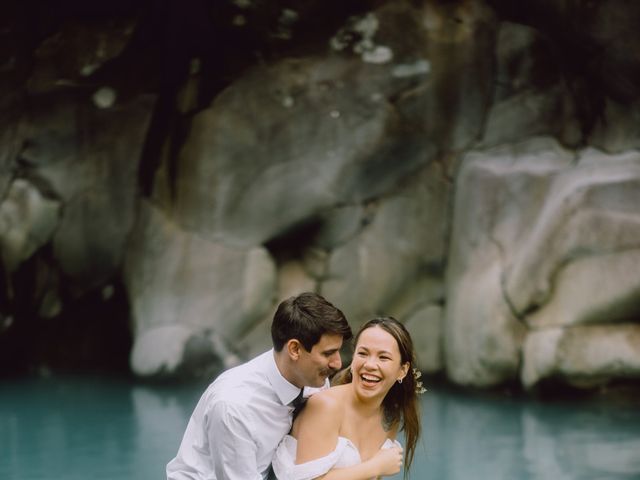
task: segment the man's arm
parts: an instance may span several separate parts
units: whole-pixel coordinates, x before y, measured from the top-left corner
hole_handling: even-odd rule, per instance
[[[247,416],[248,412],[239,410],[237,406],[222,402],[218,402],[207,412],[205,426],[214,469],[217,480],[262,480],[261,472],[257,470],[257,446],[251,432],[251,419]]]

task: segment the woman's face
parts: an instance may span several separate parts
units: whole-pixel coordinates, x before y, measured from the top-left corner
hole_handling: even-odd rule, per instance
[[[359,393],[367,397],[384,397],[398,379],[404,378],[409,368],[409,363],[402,364],[399,348],[396,339],[389,333],[376,325],[361,332],[357,342],[351,366],[354,386]]]

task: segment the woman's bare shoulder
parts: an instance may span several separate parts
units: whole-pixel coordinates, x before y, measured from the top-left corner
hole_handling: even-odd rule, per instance
[[[321,419],[328,423],[340,425],[342,419],[346,401],[346,390],[342,386],[338,386],[313,394],[307,401],[305,406],[300,415],[299,419],[306,422]]]
[[[312,431],[316,435],[320,433],[327,435],[338,432],[343,418],[345,402],[345,392],[342,386],[330,388],[314,394],[309,398],[297,419],[295,420],[292,431],[293,436],[297,438],[301,432],[308,431]]]
[[[330,411],[336,411],[342,408],[344,405],[346,390],[344,389],[345,385],[341,385],[326,389],[313,395],[308,399],[306,408],[310,408],[315,410]]]

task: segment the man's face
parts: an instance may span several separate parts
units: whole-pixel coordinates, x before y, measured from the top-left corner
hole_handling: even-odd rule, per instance
[[[342,364],[340,354],[340,349],[342,345],[343,339],[342,335],[336,334],[323,334],[320,339],[312,348],[310,352],[306,351],[301,345],[300,351],[300,355],[296,364],[298,376],[304,386],[319,387],[323,386],[327,378],[341,368]]]

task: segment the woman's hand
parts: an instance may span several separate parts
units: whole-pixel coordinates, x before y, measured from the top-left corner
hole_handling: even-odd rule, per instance
[[[401,470],[403,459],[403,449],[398,446],[393,446],[392,448],[380,450],[371,458],[371,462],[374,463],[377,472],[376,475],[383,476],[388,476],[396,474]]]

